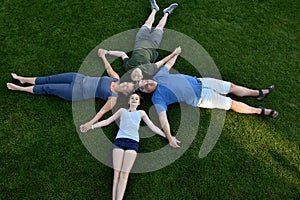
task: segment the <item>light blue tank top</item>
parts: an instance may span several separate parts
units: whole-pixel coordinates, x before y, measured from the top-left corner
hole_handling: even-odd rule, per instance
[[[132,112],[127,111],[129,110],[124,109],[123,108],[121,112],[120,123],[120,127],[116,137],[116,139],[119,138],[128,138],[136,141],[139,142],[139,134],[138,132],[140,124],[141,118],[141,116],[140,111]]]

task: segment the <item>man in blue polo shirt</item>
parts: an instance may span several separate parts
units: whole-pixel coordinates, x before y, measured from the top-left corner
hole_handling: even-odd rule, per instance
[[[170,104],[178,102],[183,102],[194,107],[198,107],[214,109],[232,110],[236,112],[247,114],[257,114],[266,115],[275,118],[277,117],[278,113],[277,111],[260,107],[258,108],[253,107],[241,102],[232,99],[226,95],[230,93],[236,96],[242,97],[246,96],[257,97],[258,100],[262,100],[267,95],[274,90],[274,86],[270,86],[269,88],[258,90],[251,89],[233,84],[233,83],[212,78],[199,78],[182,74],[170,74],[169,71],[174,64],[179,54],[176,54],[161,68],[153,78],[153,80],[141,80],[139,83],[139,88],[142,92],[149,93],[153,92],[152,101],[158,114],[159,120],[169,142],[172,147],[179,147],[179,141],[171,135],[170,128],[166,113]]]

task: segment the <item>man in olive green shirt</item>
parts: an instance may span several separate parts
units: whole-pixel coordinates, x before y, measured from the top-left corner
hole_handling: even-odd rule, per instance
[[[131,80],[138,81],[144,78],[151,78],[157,72],[160,67],[175,55],[180,53],[181,49],[177,48],[169,55],[160,61],[155,63],[158,56],[157,50],[161,42],[163,35],[163,29],[166,24],[168,17],[178,5],[177,3],[173,3],[168,7],[163,10],[164,15],[152,32],[151,30],[152,26],[155,19],[155,15],[159,10],[159,8],[155,1],[156,0],[150,0],[151,6],[152,11],[145,23],[139,30],[136,35],[134,49],[131,55],[130,59],[125,52],[121,51],[107,51],[107,54],[110,55],[120,57],[123,59],[123,63],[125,71],[129,71]]]

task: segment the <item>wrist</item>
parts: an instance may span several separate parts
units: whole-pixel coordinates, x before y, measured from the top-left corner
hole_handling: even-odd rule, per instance
[[[107,49],[105,54],[107,55],[110,55],[110,51],[108,50]]]

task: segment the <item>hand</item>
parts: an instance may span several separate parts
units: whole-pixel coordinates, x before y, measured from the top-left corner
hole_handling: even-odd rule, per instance
[[[83,133],[85,133],[91,129],[92,125],[91,123],[86,123],[80,126],[80,131]]]
[[[180,46],[176,48],[173,52],[174,54],[179,55],[180,54],[182,49],[181,48]]]
[[[98,49],[98,55],[100,58],[105,57],[105,55],[107,51],[108,50],[103,49],[99,48],[101,49]]]
[[[169,145],[174,148],[176,148],[180,147],[179,144],[182,143],[178,140],[177,139],[176,137],[172,136],[171,139],[171,141],[169,141]]]

